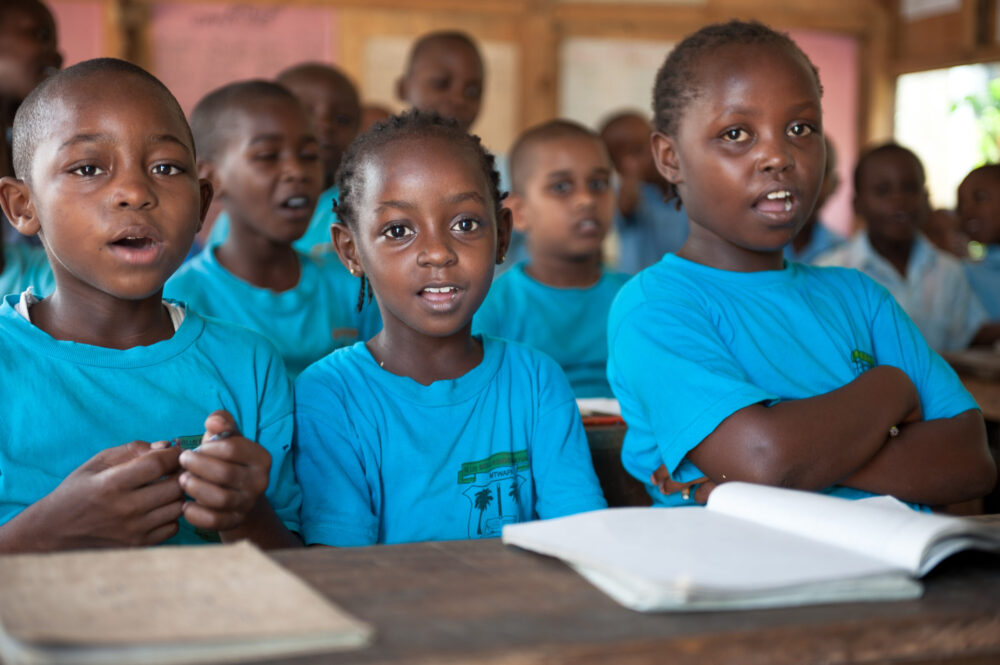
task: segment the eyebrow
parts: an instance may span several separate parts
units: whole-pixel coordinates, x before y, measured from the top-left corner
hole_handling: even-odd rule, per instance
[[[456,204],[463,203],[467,201],[474,201],[485,204],[485,199],[479,192],[473,191],[464,192],[448,197],[445,201],[449,204]],[[400,200],[387,200],[380,202],[376,208],[376,212],[389,208],[393,209],[408,210],[415,210],[418,206],[412,202]]]
[[[574,173],[570,170],[551,171],[545,176],[549,179],[568,178],[573,177]],[[604,167],[599,167],[594,169],[587,174],[588,176],[596,174],[600,174],[602,175],[611,173],[611,169]]]
[[[59,151],[76,145],[88,143],[115,142],[113,135],[97,133],[75,135],[60,145]],[[169,143],[174,143],[191,152],[190,146],[175,135],[169,134],[160,134],[149,137],[148,144]]]
[[[742,106],[729,106],[724,108],[719,115],[727,115],[731,114],[755,117],[761,115],[760,109]],[[805,100],[789,106],[786,110],[791,113],[798,113],[806,110],[819,108],[822,106],[811,100]]]

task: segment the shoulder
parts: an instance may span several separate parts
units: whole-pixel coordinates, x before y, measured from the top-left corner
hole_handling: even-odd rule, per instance
[[[280,357],[274,346],[265,336],[241,325],[225,320],[200,314],[190,307],[185,307],[184,325],[200,325],[204,327],[200,336],[199,345],[208,346],[230,357],[246,353],[250,353],[263,358],[276,358],[280,363]]]
[[[365,362],[371,358],[363,341],[337,349],[307,367],[296,380],[297,401],[300,394],[303,402],[308,402],[315,391],[336,392],[346,392],[352,384],[358,380],[365,380],[375,368],[372,362]]]
[[[651,311],[689,310],[700,306],[705,283],[712,278],[708,275],[696,276],[697,267],[669,253],[657,263],[641,271],[623,284],[613,302],[609,316],[609,329],[613,329],[625,319],[643,315]]]

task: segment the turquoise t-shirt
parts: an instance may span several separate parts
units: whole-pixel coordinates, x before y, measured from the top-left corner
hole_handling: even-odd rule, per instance
[[[294,248],[303,253],[309,253],[317,246],[331,244],[331,238],[330,226],[337,222],[337,217],[333,210],[333,204],[339,194],[338,189],[334,186],[322,192],[317,201],[316,207],[307,229],[303,236],[293,243]],[[205,247],[211,247],[221,245],[229,234],[230,221],[226,211],[222,211],[217,217],[211,228]]]
[[[705,475],[685,457],[729,415],[747,406],[813,397],[842,387],[875,365],[892,365],[904,371],[916,385],[925,419],[947,418],[978,407],[948,364],[926,344],[922,335],[887,290],[856,270],[816,267],[787,262],[784,270],[743,273],[718,270],[669,254],[624,286],[609,313],[609,379],[628,426],[621,457],[626,469],[644,483],[656,503],[668,505],[686,505],[677,492],[666,497],[647,482],[652,472],[664,462],[674,480],[689,482]],[[826,492],[851,499],[871,495],[866,492],[834,485]]]
[[[0,307],[0,365],[5,369],[0,394],[6,409],[0,421],[0,524],[7,521],[54,490],[72,472],[102,450],[136,440],[155,441],[203,434],[205,418],[214,410],[225,409],[233,415],[242,434],[266,448],[272,459],[267,496],[279,517],[289,530],[299,531],[300,494],[292,466],[293,407],[291,385],[275,349],[260,336],[239,326],[203,318],[189,310],[172,338],[149,346],[120,350],[56,340],[23,318],[14,308],[19,298],[10,294]],[[167,542],[186,545],[206,540],[182,519],[181,531]]]
[[[977,262],[965,260],[963,264],[967,278],[974,293],[986,308],[990,321],[1000,321],[1000,245],[995,244],[986,246],[986,253],[982,260]]]
[[[558,516],[607,507],[593,468],[579,412],[567,381],[553,360],[525,346],[483,336],[483,362],[461,377],[425,385],[381,369],[363,343],[339,350],[308,368],[296,382],[296,468],[303,490],[302,523],[305,542],[340,546],[498,537],[504,524]]]
[[[36,296],[43,297],[50,294],[55,289],[55,280],[44,248],[22,243],[17,244],[4,244],[3,249],[3,268],[0,272],[0,297],[11,294],[19,294],[31,285]]]
[[[523,262],[515,266],[496,279],[473,321],[473,331],[526,344],[551,356],[565,372],[577,397],[613,397],[606,375],[607,351],[607,316],[616,294],[631,276],[604,270],[598,282],[588,288],[558,288],[543,284],[528,275]]]
[[[370,338],[382,327],[377,307],[365,306],[360,314],[356,309],[360,290],[360,278],[353,276],[333,252],[314,256],[298,253],[301,271],[299,282],[294,288],[279,292],[255,286],[233,275],[218,262],[212,245],[182,266],[167,282],[164,288],[164,296],[184,302],[200,314],[234,322],[262,334],[272,342],[284,360],[289,374],[293,379],[310,364],[337,348]]]

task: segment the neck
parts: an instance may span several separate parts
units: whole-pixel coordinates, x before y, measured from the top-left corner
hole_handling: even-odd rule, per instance
[[[815,218],[807,223],[792,239],[791,244],[794,249],[797,253],[801,252],[809,243],[812,238],[814,231],[816,222]]]
[[[399,326],[387,326],[367,343],[367,348],[383,369],[397,375],[406,376],[423,385],[429,385],[435,381],[459,378],[480,364],[483,358],[483,349],[481,343],[471,336],[471,322],[460,331],[450,336],[442,338],[423,335],[407,327]]]
[[[869,234],[868,239],[874,250],[889,262],[900,275],[905,278],[909,257],[911,253],[914,241],[913,238],[901,241],[893,241],[880,237],[876,237]]]
[[[735,272],[753,272],[779,270],[784,268],[783,250],[780,248],[768,251],[756,251],[725,243],[720,243],[718,238],[706,238],[701,234],[693,232],[699,227],[692,225],[692,232],[683,246],[676,255],[696,263],[723,270]]]
[[[600,278],[602,273],[601,256],[597,254],[579,259],[568,259],[560,257],[543,256],[539,254],[534,254],[525,268],[526,273],[539,282],[546,285],[559,288],[584,288],[594,285]]]
[[[281,292],[288,290],[298,285],[300,274],[299,259],[292,245],[276,242],[249,231],[243,225],[231,224],[230,233],[225,242],[214,250],[219,263],[228,271],[243,280],[255,286]]]
[[[162,303],[161,292],[139,300],[123,300],[104,293],[100,296],[69,293],[57,285],[55,292],[32,307],[31,317],[34,324],[55,339],[115,349],[127,349],[139,346],[148,346],[172,337],[174,333],[173,325],[166,309]]]

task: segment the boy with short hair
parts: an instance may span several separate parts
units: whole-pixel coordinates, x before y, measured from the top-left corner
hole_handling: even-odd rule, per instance
[[[665,202],[667,184],[656,169],[650,147],[651,125],[644,115],[627,110],[613,115],[603,123],[600,133],[621,180],[617,195],[617,207],[615,222],[620,245],[619,270],[634,274],[660,260],[664,254],[680,249],[688,235],[688,221],[686,213],[673,202]]]
[[[163,284],[184,258],[212,198],[211,184],[197,178],[193,140],[179,105],[163,84],[140,68],[120,60],[98,59],[75,65],[43,82],[20,106],[13,128],[15,178],[0,178],[0,205],[21,233],[40,235],[55,275],[56,291],[40,301],[29,293],[7,296],[0,307],[0,363],[7,379],[0,383],[0,397],[8,409],[0,424],[0,551],[35,551],[103,547],[248,539],[267,547],[296,546],[300,492],[294,478],[290,450],[293,425],[291,387],[278,355],[263,338],[237,326],[205,318],[161,297]]]
[[[357,90],[346,74],[331,65],[315,62],[307,62],[289,67],[278,74],[275,80],[291,91],[299,100],[311,117],[321,152],[323,168],[322,182],[324,190],[316,203],[314,213],[306,232],[293,244],[301,252],[321,251],[331,245],[330,226],[338,221],[333,209],[338,193],[334,183],[336,173],[347,147],[359,132],[361,109]],[[228,215],[224,210],[215,220],[205,245],[219,245],[228,237],[230,221]]]
[[[410,52],[405,72],[398,80],[396,85],[397,95],[400,100],[421,111],[434,111],[447,118],[454,118],[463,130],[469,131],[480,111],[485,79],[483,60],[473,39],[461,31],[436,31],[424,35],[416,41]]]
[[[612,165],[599,135],[572,121],[554,120],[527,130],[515,143],[511,151],[512,192],[505,203],[512,211],[514,226],[527,237],[528,261],[517,264],[497,278],[474,320],[473,330],[527,344],[552,356],[565,371],[577,397],[612,397],[605,372],[607,357],[606,321],[611,302],[629,275],[609,271],[602,266],[602,243],[612,223],[614,200],[609,184]]]
[[[288,89],[269,81],[256,80],[232,83],[208,94],[196,106],[190,118],[199,155],[199,174],[212,182],[216,193],[230,219],[231,231],[222,245],[207,247],[178,270],[165,287],[167,295],[183,301],[200,313],[232,321],[265,335],[278,349],[291,376],[297,376],[305,367],[335,349],[375,334],[379,326],[372,307],[362,316],[355,310],[360,284],[359,279],[351,275],[334,254],[308,255],[293,247],[309,225],[322,183],[321,149],[304,107]]]
[[[923,167],[916,155],[904,147],[891,143],[872,148],[860,157],[854,171],[855,211],[867,224],[867,230],[857,234],[843,246],[818,258],[817,264],[857,268],[887,288],[924,336],[931,347],[939,352],[958,350],[973,344],[991,343],[1000,333],[997,325],[989,323],[986,311],[973,292],[957,259],[936,249],[919,231],[930,211]]]
[[[971,287],[984,305],[990,318],[994,320],[1000,320],[1000,164],[990,164],[975,169],[967,175],[958,188],[958,215],[964,230],[970,239],[983,245],[984,253],[981,259],[965,261],[963,265]]]

